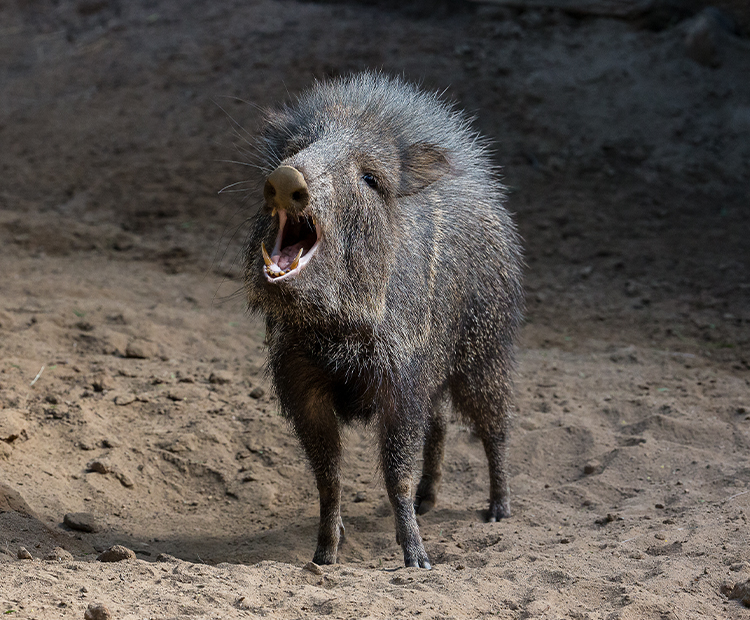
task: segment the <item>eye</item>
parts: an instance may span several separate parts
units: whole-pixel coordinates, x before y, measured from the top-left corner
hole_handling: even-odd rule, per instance
[[[373,174],[369,173],[364,173],[362,178],[368,186],[375,190],[379,190],[379,184],[377,178]]]

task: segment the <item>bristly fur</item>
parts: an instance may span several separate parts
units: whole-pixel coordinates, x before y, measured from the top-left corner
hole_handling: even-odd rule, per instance
[[[365,73],[318,83],[292,103],[267,112],[258,147],[269,173],[280,164],[295,167],[304,175],[310,193],[309,207],[323,231],[320,246],[307,267],[293,278],[278,283],[266,281],[260,245],[273,246],[279,223],[267,207],[256,216],[246,251],[246,286],[250,309],[266,316],[270,369],[284,414],[291,420],[312,465],[321,495],[321,523],[315,562],[335,562],[339,536],[339,502],[340,424],[357,419],[375,422],[379,434],[382,467],[407,565],[429,566],[414,517],[411,480],[415,454],[423,446],[426,461],[415,504],[420,514],[434,505],[439,484],[445,427],[439,405],[446,397],[482,438],[490,464],[490,520],[510,515],[504,460],[508,419],[511,414],[514,341],[522,316],[521,253],[515,226],[504,207],[505,191],[487,152],[487,142],[472,129],[469,119],[439,98],[399,79],[376,73]],[[367,174],[378,182],[374,189],[362,181]]]

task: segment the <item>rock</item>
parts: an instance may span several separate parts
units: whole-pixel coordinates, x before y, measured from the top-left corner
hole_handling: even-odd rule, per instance
[[[356,503],[359,503],[367,501],[367,496],[365,492],[363,491],[358,491],[355,496],[353,501]]]
[[[93,389],[97,392],[101,392],[113,389],[115,386],[113,379],[107,372],[102,372],[95,375],[92,380],[92,385]]]
[[[743,583],[737,583],[732,587],[727,584],[721,585],[721,592],[730,599],[738,599],[745,607],[750,607],[750,580]]]
[[[713,7],[707,7],[692,19],[688,26],[684,41],[687,55],[692,59],[700,64],[710,67],[718,67],[722,62],[728,35],[736,30],[736,26],[730,16]]]
[[[33,558],[32,554],[24,547],[22,546],[18,548],[17,554],[17,558],[21,560],[32,560]]]
[[[90,533],[97,532],[99,527],[94,516],[91,513],[81,512],[79,513],[68,513],[64,515],[63,521],[66,526],[74,530]]]
[[[23,440],[28,439],[28,433],[26,427],[26,423],[22,415],[18,410],[10,409],[2,409],[0,412],[0,440],[7,443],[11,443],[17,440]]]
[[[109,463],[105,460],[101,459],[91,460],[87,465],[87,470],[90,471],[103,474],[109,473],[111,471],[111,467]]]
[[[73,560],[73,555],[61,547],[56,547],[45,556],[45,560],[58,561],[60,562]]]
[[[135,402],[136,398],[133,394],[122,394],[114,397],[114,403],[119,406],[125,406]]]
[[[156,560],[158,562],[163,562],[176,563],[181,561],[174,556],[165,553],[161,553],[157,555]]]
[[[128,336],[122,333],[109,330],[104,330],[102,341],[102,351],[106,354],[126,357],[126,351],[128,347]]]
[[[606,516],[595,520],[595,524],[600,525],[605,525],[615,521],[622,521],[623,518],[616,514],[608,513]]]
[[[227,371],[218,370],[211,373],[208,379],[211,384],[221,385],[231,383],[233,379],[232,375]]]
[[[116,562],[136,558],[135,552],[121,545],[115,545],[100,554],[97,558],[98,561],[105,562]]]
[[[158,347],[153,343],[141,340],[133,340],[126,346],[125,357],[129,358],[144,359],[154,358],[158,356]]]
[[[62,420],[69,418],[69,407],[63,403],[59,405],[52,405],[49,407],[44,408],[44,413],[49,416],[53,419]]]
[[[591,475],[600,472],[601,468],[601,463],[595,460],[592,460],[584,465],[583,470],[584,475]]]
[[[112,324],[121,325],[133,325],[137,320],[138,316],[136,312],[129,308],[123,308],[122,311],[111,314],[106,317],[107,321]]]
[[[116,476],[123,486],[127,488],[133,488],[134,484],[133,480],[126,474],[122,472],[116,472]]]
[[[322,575],[323,571],[319,565],[311,561],[304,565],[303,569],[308,571],[315,575]]]
[[[14,512],[38,518],[31,508],[17,491],[1,483],[0,484],[0,513],[7,512]]]
[[[10,330],[14,327],[15,321],[11,314],[4,311],[0,310],[0,329]]]
[[[117,251],[125,251],[129,250],[133,248],[137,241],[137,237],[123,232],[119,232],[112,240],[112,247]]]
[[[177,388],[168,391],[166,395],[168,399],[169,399],[175,402],[185,401],[188,397],[188,392]]]
[[[90,603],[84,613],[84,620],[111,620],[112,615],[109,609],[103,603]]]
[[[256,387],[250,392],[249,396],[254,399],[259,399],[263,397],[265,393],[265,391],[260,387]]]

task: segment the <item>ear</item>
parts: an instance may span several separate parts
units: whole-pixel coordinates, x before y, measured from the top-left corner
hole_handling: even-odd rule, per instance
[[[444,150],[434,145],[425,143],[415,143],[406,148],[402,158],[401,182],[398,193],[400,197],[412,195],[419,192],[440,178],[450,170],[450,166]]]

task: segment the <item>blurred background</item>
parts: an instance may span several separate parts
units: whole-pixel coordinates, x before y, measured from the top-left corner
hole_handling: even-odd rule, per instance
[[[283,0],[200,2],[188,0],[88,0],[45,2],[29,0],[0,7],[0,240],[5,266],[18,251],[54,256],[90,251],[124,261],[160,260],[168,271],[213,269],[232,278],[239,277],[243,224],[258,201],[249,146],[261,109],[294,96],[313,80],[369,68],[399,74],[443,95],[476,117],[476,128],[491,138],[527,248],[529,319],[550,327],[549,339],[578,329],[607,331],[637,324],[638,337],[704,340],[746,350],[750,281],[748,266],[750,148],[750,9],[744,0],[718,0],[710,6],[697,0],[510,0],[414,2],[295,2]]]

